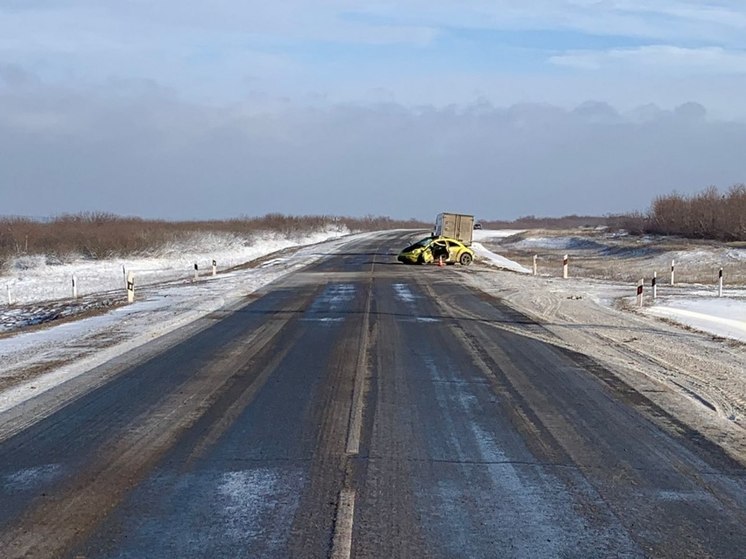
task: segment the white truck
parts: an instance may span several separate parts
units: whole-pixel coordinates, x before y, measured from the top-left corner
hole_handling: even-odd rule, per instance
[[[448,213],[444,212],[437,215],[433,232],[433,236],[442,236],[457,239],[467,246],[471,245],[474,225],[474,216],[464,214]]]

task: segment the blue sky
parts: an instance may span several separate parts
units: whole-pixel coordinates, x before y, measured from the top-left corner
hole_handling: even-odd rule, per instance
[[[0,191],[16,192],[19,181],[45,192],[67,187],[81,193],[79,201],[42,204],[11,195],[15,203],[0,213],[49,213],[90,209],[117,211],[117,197],[100,190],[105,164],[91,161],[90,152],[109,141],[143,170],[128,180],[172,192],[171,180],[206,182],[211,173],[183,175],[197,144],[205,151],[205,165],[220,165],[221,157],[209,151],[215,126],[229,127],[243,150],[272,147],[272,157],[230,161],[235,168],[221,188],[230,195],[238,191],[242,173],[299,195],[308,204],[284,204],[266,195],[253,211],[323,212],[317,195],[326,195],[329,213],[408,213],[403,204],[381,203],[367,212],[355,204],[354,185],[341,183],[332,159],[312,173],[315,183],[286,171],[328,156],[320,145],[305,145],[301,152],[291,131],[297,126],[332,146],[336,157],[366,160],[395,169],[381,178],[381,188],[403,188],[395,170],[410,178],[414,192],[428,185],[446,190],[447,184],[414,164],[427,165],[432,154],[445,155],[437,132],[462,138],[445,142],[470,163],[462,172],[473,180],[490,175],[501,154],[473,152],[484,134],[500,144],[483,122],[503,122],[506,114],[531,137],[558,134],[602,135],[615,150],[628,151],[625,142],[644,143],[648,134],[682,133],[669,121],[691,117],[677,107],[694,102],[701,109],[700,138],[710,136],[716,128],[741,131],[746,111],[746,4],[731,0],[543,0],[356,2],[346,0],[269,2],[226,0],[195,2],[188,0],[0,0],[0,135],[15,151],[15,159],[0,162]],[[595,153],[600,147],[587,144],[575,152],[552,151],[548,145],[507,146],[523,198],[517,196],[513,209],[495,204],[495,217],[573,211],[569,204],[532,209],[532,200],[544,199],[541,184],[571,184],[590,179],[577,169],[590,159],[608,162],[592,176],[610,189],[620,188],[620,161],[630,166],[621,175],[661,190],[693,191],[714,183],[723,187],[743,181],[746,170],[725,145],[692,170],[675,153],[661,159],[662,168],[615,153]],[[409,158],[387,151],[376,131],[409,127],[414,120],[431,135],[418,140],[429,144]],[[183,201],[180,208],[146,208],[132,203],[116,213],[149,213],[160,216],[223,217],[236,205]],[[65,138],[75,168],[30,168],[32,157]],[[579,210],[600,213],[642,208],[647,200],[630,202],[602,196]],[[155,152],[170,156],[152,160],[124,140],[138,135]],[[114,167],[123,162],[110,154],[102,159]],[[472,122],[475,111],[487,114],[479,124]],[[366,129],[370,145],[355,134]],[[139,131],[127,120],[142,119]],[[548,172],[536,177],[536,166]],[[692,138],[688,150],[700,145]],[[362,122],[346,121],[352,114]]]
[[[732,106],[695,82],[705,79],[740,84],[746,75],[746,4],[735,1],[696,2],[680,0],[622,1],[557,0],[549,1],[406,2],[292,1],[277,3],[225,0],[210,3],[168,0],[158,2],[62,0],[0,0],[0,62],[18,66],[52,83],[93,84],[110,79],[152,80],[187,97],[213,102],[234,101],[253,91],[296,99],[323,94],[336,101],[368,101],[372,92],[387,90],[395,101],[407,104],[432,103],[437,105],[468,102],[483,96],[502,104],[524,101],[519,92],[529,89],[534,100],[567,105],[585,101],[588,81],[605,81],[593,89],[624,108],[652,101],[663,106],[682,102],[688,91],[679,91],[682,83],[691,83],[691,96],[719,114],[746,116],[746,104],[737,102]],[[615,90],[623,84],[634,85],[637,93],[618,94]],[[518,82],[506,92],[499,85],[512,80]],[[678,94],[666,89],[666,83],[677,82]]]

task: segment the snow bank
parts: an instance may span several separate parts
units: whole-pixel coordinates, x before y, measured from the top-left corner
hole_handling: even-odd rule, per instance
[[[729,298],[714,298],[688,298],[663,300],[654,306],[645,310],[646,314],[666,318],[684,324],[695,329],[711,333],[718,336],[735,339],[746,342],[746,300]]]
[[[480,243],[474,242],[471,246],[478,258],[480,262],[486,263],[503,269],[526,274],[532,273],[532,271],[513,261],[490,251]]]
[[[581,237],[528,237],[513,243],[514,248],[535,250],[539,249],[560,250],[600,250],[607,247],[593,240]]]
[[[480,230],[473,230],[473,241],[483,241],[491,239],[502,239],[524,232],[524,230],[514,230],[510,229],[502,230],[494,230],[484,229]]]

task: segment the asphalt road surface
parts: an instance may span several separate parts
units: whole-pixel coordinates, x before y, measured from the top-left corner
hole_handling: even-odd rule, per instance
[[[0,416],[0,557],[147,558],[324,558],[474,558],[746,557],[746,469],[587,357],[532,338],[542,327],[499,301],[462,285],[463,274],[490,273],[475,267],[406,266],[395,262],[396,251],[407,242],[391,233],[349,245],[343,251],[269,286],[239,307],[215,313],[174,336],[127,355]]]

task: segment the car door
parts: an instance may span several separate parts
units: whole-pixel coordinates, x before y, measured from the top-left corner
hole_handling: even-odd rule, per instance
[[[441,255],[446,262],[450,258],[450,253],[449,246],[447,241],[443,239],[439,239],[432,242],[430,248],[433,260],[438,260]]]
[[[449,259],[450,262],[457,262],[461,251],[463,249],[463,245],[455,241],[448,241]]]

